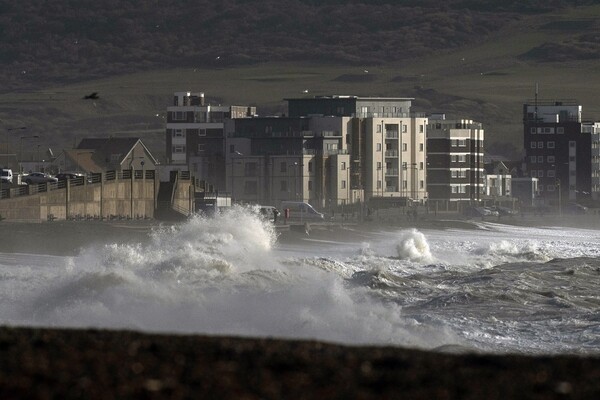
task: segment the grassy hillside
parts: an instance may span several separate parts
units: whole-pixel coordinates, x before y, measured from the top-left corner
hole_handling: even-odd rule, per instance
[[[177,68],[165,65],[127,74],[119,74],[67,83],[50,81],[8,90],[0,94],[0,118],[4,128],[27,126],[27,130],[6,132],[6,141],[0,134],[0,143],[9,142],[15,147],[20,135],[40,135],[35,144],[56,149],[71,146],[79,138],[92,135],[140,135],[155,152],[163,153],[164,113],[176,90],[204,91],[209,101],[217,103],[258,105],[260,114],[281,113],[285,111],[283,98],[300,96],[326,94],[347,94],[415,97],[415,110],[431,112],[445,112],[451,117],[471,118],[484,122],[488,147],[494,147],[491,143],[500,142],[521,146],[521,109],[523,101],[533,97],[536,81],[542,98],[576,98],[583,104],[585,119],[600,119],[600,103],[596,94],[600,73],[594,54],[594,42],[589,39],[600,32],[600,6],[587,6],[554,11],[515,15],[514,10],[500,11],[511,16],[486,36],[461,45],[428,49],[422,53],[403,58],[390,56],[390,60],[385,62],[334,63],[311,59],[256,62],[245,65],[188,65]],[[96,100],[84,100],[82,96],[97,91],[100,97]],[[565,57],[573,47],[580,49],[576,58]],[[548,51],[549,48],[563,49],[563,56]],[[403,45],[397,45],[397,54],[402,53]],[[334,2],[322,2],[323,8]],[[461,2],[449,2],[459,8]]]

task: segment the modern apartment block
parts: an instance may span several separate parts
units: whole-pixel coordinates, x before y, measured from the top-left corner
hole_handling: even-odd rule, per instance
[[[449,208],[455,208],[449,204],[479,202],[484,192],[484,156],[483,152],[484,132],[481,123],[466,119],[452,120],[447,120],[444,114],[435,114],[430,116],[427,131],[427,161],[429,202],[434,201],[444,205]]]
[[[213,186],[215,190],[225,190],[225,161],[224,138],[224,121],[228,119],[246,118],[256,115],[256,108],[247,106],[234,106],[206,104],[204,93],[175,92],[173,102],[173,106],[167,107],[166,146],[167,163],[175,166],[180,165],[191,172],[197,180],[204,181]]]
[[[320,208],[353,203],[361,194],[350,188],[350,161],[347,148],[347,138],[350,126],[350,118],[346,117],[265,117],[259,118],[229,120],[226,124],[227,189],[235,201],[279,205],[283,200],[306,201]]]
[[[591,197],[593,176],[598,177],[598,157],[594,163],[592,152],[592,138],[598,139],[597,124],[582,123],[582,107],[574,100],[549,101],[536,99],[523,105],[524,140],[526,172],[531,177],[536,177],[539,182],[538,188],[540,196],[548,204],[555,204],[560,206],[560,202],[582,200]]]
[[[591,146],[591,196],[593,200],[600,201],[600,122],[584,122],[582,128],[582,133],[590,134]]]
[[[412,98],[365,97],[332,95],[309,98],[287,99],[290,117],[304,116],[308,117],[321,116],[348,117],[350,126],[346,141],[350,158],[349,162],[351,182],[351,190],[357,190],[363,193],[364,199],[388,197],[404,198],[423,203],[427,199],[426,166],[425,162],[426,148],[426,133],[427,119],[424,114],[411,113]]]

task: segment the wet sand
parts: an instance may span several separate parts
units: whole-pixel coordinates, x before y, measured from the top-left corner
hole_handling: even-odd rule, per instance
[[[555,356],[485,355],[464,353],[464,349],[452,347],[429,352],[393,347],[353,347],[310,341],[238,338],[213,336],[156,335],[121,331],[37,329],[2,327],[0,331],[0,399],[32,398],[38,399],[61,398],[113,399],[133,398],[298,399],[542,399],[600,399],[600,357]],[[95,244],[122,242],[137,243],[147,241],[150,230],[159,225],[153,221],[112,223],[89,221],[82,222],[67,221],[39,224],[0,224],[0,252],[32,252],[50,254],[76,254],[80,247]],[[347,225],[327,228],[339,233],[345,229],[350,241],[370,226]],[[462,221],[438,221],[422,222],[430,227],[461,227],[477,225]],[[313,231],[312,235],[330,235],[331,231],[322,229],[320,233]],[[29,246],[37,242],[36,252]]]

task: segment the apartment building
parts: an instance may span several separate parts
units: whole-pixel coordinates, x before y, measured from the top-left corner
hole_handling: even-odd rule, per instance
[[[600,201],[600,122],[584,122],[582,125],[582,132],[590,135],[591,147],[591,198],[596,201]]]
[[[523,105],[524,140],[526,173],[530,176],[538,179],[538,188],[540,197],[548,204],[559,205],[560,201],[577,201],[586,199],[591,197],[592,187],[592,176],[598,176],[598,163],[593,163],[592,152],[592,136],[598,144],[597,124],[582,123],[582,106],[574,100],[565,100],[553,101],[536,99]]]
[[[466,119],[447,120],[444,114],[435,114],[430,116],[427,131],[427,164],[429,201],[434,201],[445,204],[448,208],[455,208],[450,204],[479,202],[484,192],[484,156],[483,152],[484,132],[481,123]]]
[[[425,115],[411,112],[412,98],[367,97],[331,95],[311,98],[287,99],[290,117],[304,116],[309,117],[322,116],[349,117],[349,131],[345,140],[350,157],[349,162],[350,192],[360,192],[364,200],[376,197],[396,197],[423,203],[427,199],[426,166],[425,162],[426,148],[426,135],[427,119]]]
[[[316,117],[259,117],[248,119],[229,120],[226,124],[226,150],[227,190],[235,201],[277,205],[284,201],[304,201],[321,208],[350,203],[361,195],[350,188],[350,173],[347,140],[350,118],[344,117]]]
[[[224,122],[228,119],[246,118],[256,115],[256,108],[247,106],[214,105],[206,103],[204,93],[200,92],[175,92],[173,100],[173,105],[167,108],[166,139],[166,149],[167,163],[190,171],[196,179],[205,182],[216,190],[225,190],[225,176]]]

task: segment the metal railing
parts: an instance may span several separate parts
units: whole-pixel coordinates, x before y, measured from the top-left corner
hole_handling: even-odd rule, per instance
[[[0,199],[19,197],[63,189],[67,188],[67,180],[60,180],[57,182],[52,182],[24,185],[20,185],[16,187],[2,188],[0,195]],[[116,179],[122,179],[127,180],[131,179],[131,170],[124,170],[120,172],[110,171],[103,173],[94,173],[90,174],[86,177],[78,177],[69,180],[69,185],[72,187],[94,184],[98,184],[104,181],[112,181]],[[155,180],[155,170],[134,170],[134,179],[138,179]],[[190,171],[181,172],[181,179],[190,179]]]

